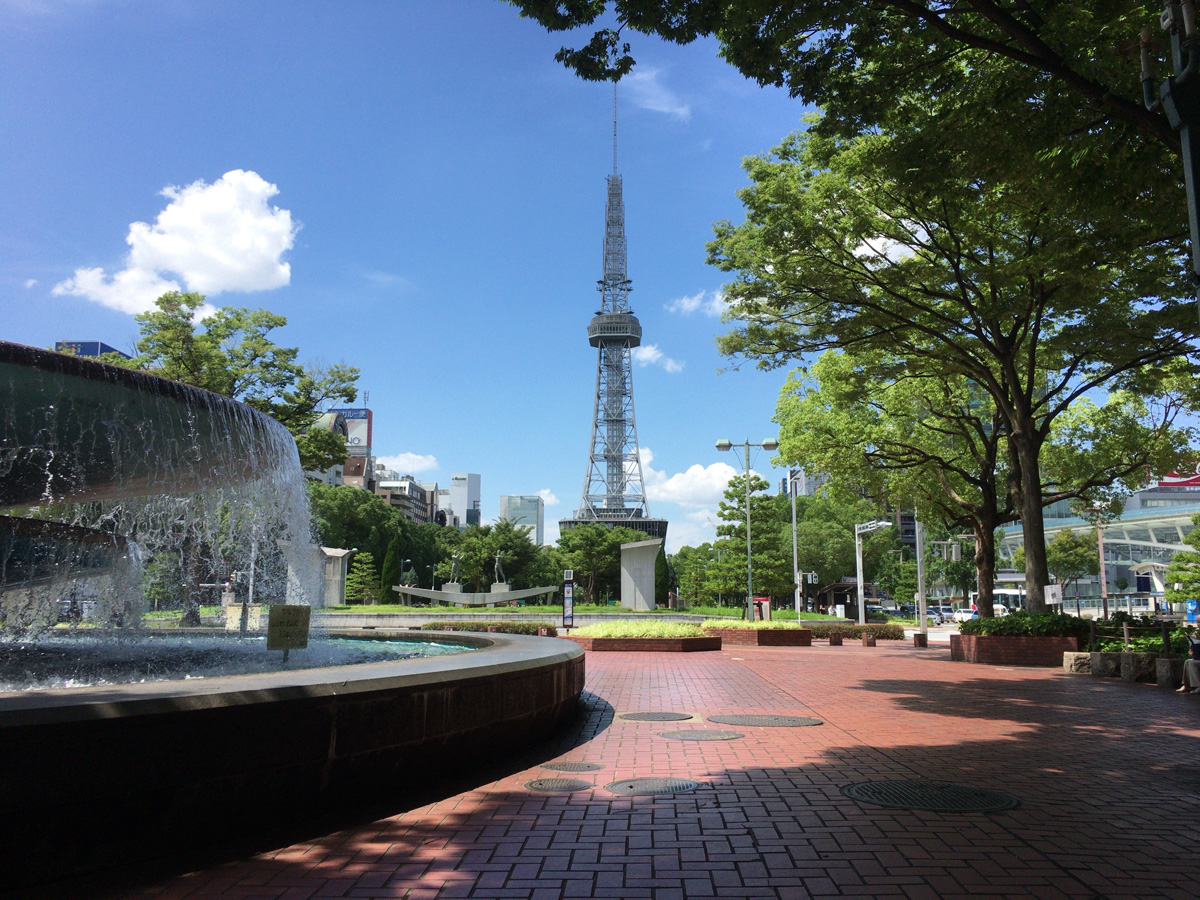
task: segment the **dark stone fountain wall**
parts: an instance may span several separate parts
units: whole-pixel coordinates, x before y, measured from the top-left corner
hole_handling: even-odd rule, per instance
[[[52,897],[54,880],[115,869],[278,828],[284,823],[330,810],[349,811],[392,797],[403,810],[403,797],[425,786],[433,773],[486,763],[547,738],[575,715],[584,680],[584,654],[573,642],[498,633],[486,638],[422,634],[488,646],[465,654],[285,673],[0,695],[0,818],[11,838],[0,843],[4,890],[41,885]]]

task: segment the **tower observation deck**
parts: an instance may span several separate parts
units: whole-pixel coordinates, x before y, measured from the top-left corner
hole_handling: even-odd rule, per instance
[[[666,538],[667,520],[649,517],[642,468],[639,455],[632,386],[632,350],[641,344],[642,326],[628,305],[632,282],[628,279],[622,179],[616,167],[616,94],[614,85],[613,172],[608,178],[603,251],[603,276],[598,285],[602,304],[588,325],[588,342],[599,351],[589,457],[580,504],[573,517],[559,521],[562,532],[579,524],[600,523],[620,525],[646,533],[650,537]]]

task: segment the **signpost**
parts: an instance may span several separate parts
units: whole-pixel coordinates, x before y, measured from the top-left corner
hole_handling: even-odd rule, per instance
[[[267,632],[267,649],[272,650],[283,650],[285,664],[288,659],[290,649],[302,649],[307,647],[309,635],[311,607],[307,605],[270,605]]]
[[[568,569],[564,571],[564,593],[563,616],[563,628],[566,629],[573,627],[573,570]]]

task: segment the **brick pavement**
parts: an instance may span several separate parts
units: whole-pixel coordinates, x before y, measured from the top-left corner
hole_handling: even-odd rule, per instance
[[[1200,778],[1200,698],[1053,671],[951,663],[947,648],[821,646],[806,648],[739,648],[692,654],[588,653],[586,715],[538,759],[601,762],[602,771],[565,775],[525,761],[500,780],[361,826],[113,896],[128,900],[319,900],[446,900],[456,898],[748,898],[1040,898],[1044,900],[1196,900],[1200,895],[1200,850],[1195,843]],[[890,779],[947,781],[1000,791],[1020,799],[1020,808],[996,813],[942,813],[889,809],[850,800],[838,790],[849,783]],[[732,729],[706,722],[706,716],[743,712],[819,717],[824,725],[798,728],[735,727],[746,737],[726,742],[676,741],[659,735],[676,728]],[[690,778],[702,783],[698,790],[673,796],[622,798],[603,789],[611,781],[648,775]],[[523,784],[538,777],[579,777],[593,788],[569,794],[532,793]],[[691,712],[696,718],[684,723],[633,722],[615,717],[622,712],[662,710]]]

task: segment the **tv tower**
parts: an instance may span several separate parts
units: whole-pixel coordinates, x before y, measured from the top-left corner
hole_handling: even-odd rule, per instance
[[[622,180],[617,170],[617,97],[614,83],[613,106],[613,174],[608,176],[603,249],[603,278],[597,283],[602,303],[588,326],[589,343],[599,350],[589,458],[579,507],[572,518],[559,521],[561,531],[578,525],[597,522],[628,527],[646,533],[649,537],[666,538],[667,520],[650,517],[646,501],[643,474],[639,455],[632,389],[632,349],[641,344],[641,324],[628,305],[631,282],[628,276]]]

